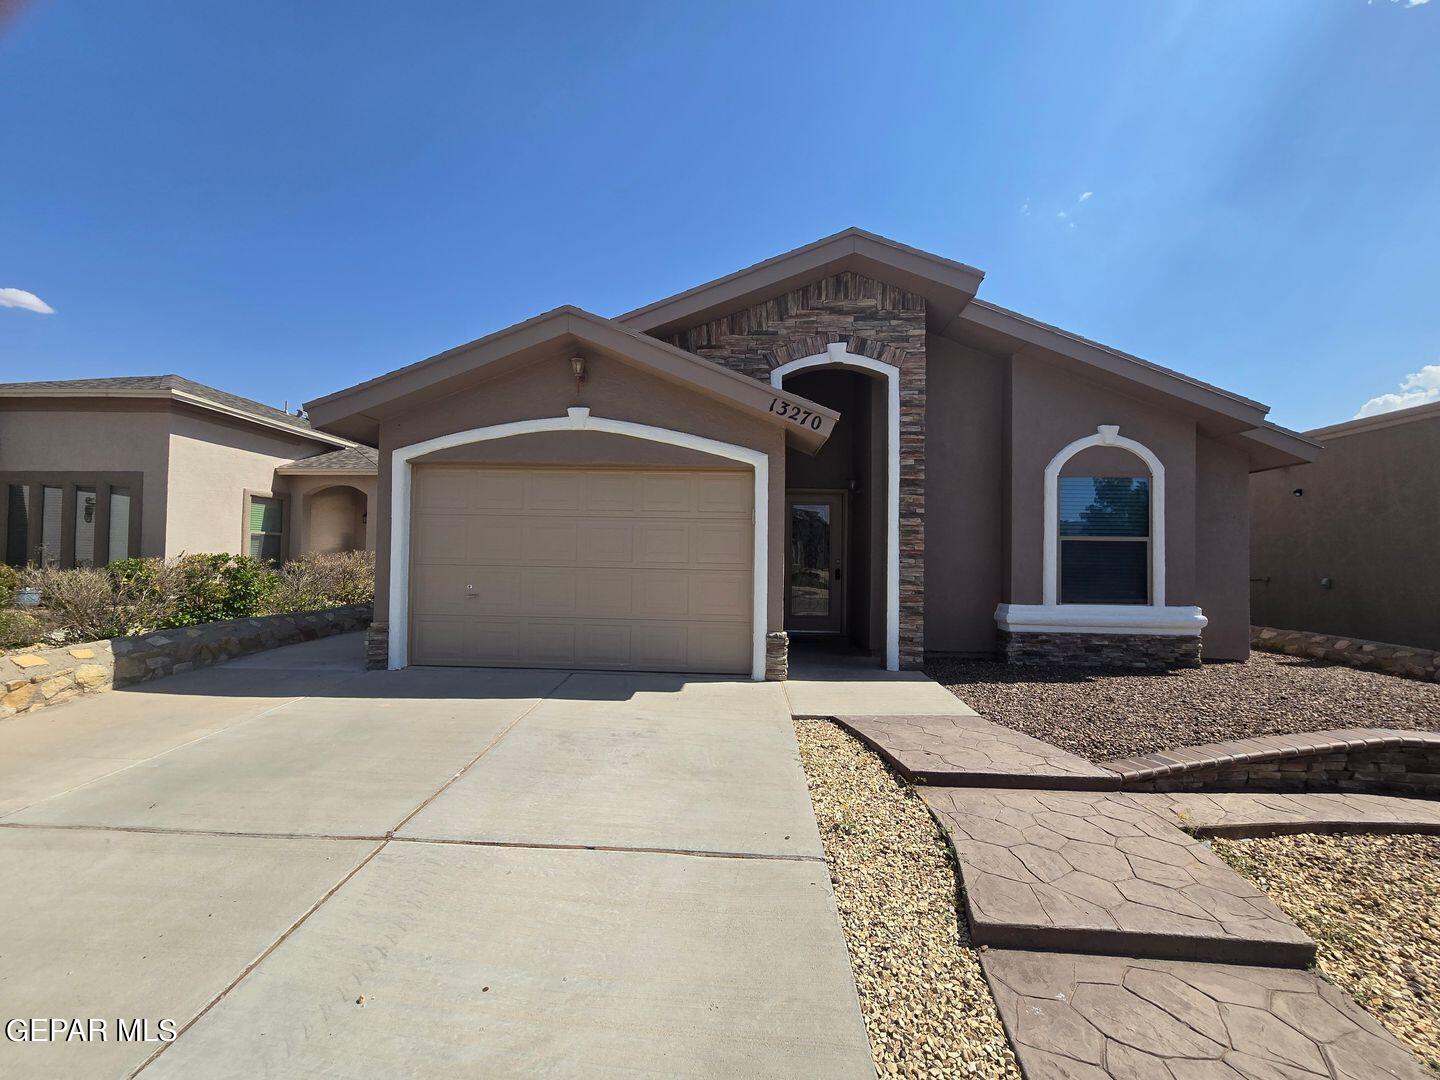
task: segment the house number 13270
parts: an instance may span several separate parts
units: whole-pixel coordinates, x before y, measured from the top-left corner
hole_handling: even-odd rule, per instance
[[[769,411],[796,422],[803,426],[807,425],[813,430],[820,431],[822,424],[822,420],[820,416],[793,403],[787,402],[777,398],[772,398]]]

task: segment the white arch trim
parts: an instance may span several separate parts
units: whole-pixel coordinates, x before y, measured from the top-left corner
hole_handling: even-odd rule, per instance
[[[1166,606],[1166,551],[1165,470],[1162,462],[1146,445],[1119,435],[1118,425],[1099,425],[1095,434],[1076,440],[1059,451],[1046,466],[1044,477],[1044,515],[1042,605],[1001,604],[995,613],[999,627],[1007,631],[1090,633],[1134,633],[1165,636],[1196,635],[1208,622],[1198,606]],[[1136,455],[1146,466],[1151,476],[1150,603],[1146,605],[1117,605],[1058,604],[1059,509],[1058,504],[1058,479],[1065,464],[1082,451],[1098,446],[1114,446]]]
[[[754,482],[752,600],[752,680],[765,680],[765,643],[767,623],[768,561],[768,457],[764,452],[687,433],[641,424],[592,416],[586,407],[571,407],[563,417],[526,420],[461,431],[401,447],[392,451],[391,534],[389,601],[389,668],[396,669],[408,666],[412,475],[414,459],[430,453],[459,446],[546,431],[591,430],[686,448],[741,462],[752,470]]]
[[[899,670],[899,557],[900,457],[900,373],[897,367],[848,351],[844,343],[831,343],[826,352],[793,360],[772,370],[770,377],[773,388],[782,388],[785,378],[800,371],[816,368],[857,368],[880,375],[887,383],[887,452],[886,567],[886,624],[885,667],[889,670]]]

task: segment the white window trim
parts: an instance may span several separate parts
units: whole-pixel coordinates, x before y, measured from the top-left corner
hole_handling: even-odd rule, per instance
[[[389,600],[389,668],[393,670],[408,666],[412,475],[414,459],[443,449],[546,431],[591,430],[676,446],[738,461],[751,468],[754,479],[752,598],[752,680],[765,680],[768,578],[768,456],[761,451],[664,428],[592,416],[586,407],[571,407],[565,417],[526,420],[457,432],[397,448],[392,452],[391,533]]]
[[[804,370],[818,368],[858,368],[880,375],[885,380],[887,389],[887,471],[885,619],[886,623],[885,668],[893,671],[899,669],[899,558],[900,478],[900,372],[896,366],[849,352],[844,343],[831,343],[825,352],[791,361],[772,370],[770,376],[773,388],[782,388],[785,377]]]
[[[1198,606],[1166,606],[1165,473],[1163,463],[1149,448],[1136,441],[1119,435],[1118,425],[1099,425],[1096,434],[1076,440],[1059,451],[1046,466],[1044,477],[1044,523],[1042,569],[1042,605],[999,604],[995,616],[998,627],[1004,631],[1042,633],[1049,632],[1111,634],[1136,633],[1159,636],[1189,636],[1198,634],[1208,622]],[[1113,446],[1131,452],[1147,466],[1151,480],[1151,534],[1149,546],[1151,601],[1148,605],[1060,604],[1058,600],[1059,523],[1058,484],[1060,473],[1069,460],[1084,450],[1099,446]]]

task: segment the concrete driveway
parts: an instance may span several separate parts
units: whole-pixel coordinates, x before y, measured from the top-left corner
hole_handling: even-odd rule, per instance
[[[0,1075],[23,1077],[705,1077],[874,1077],[873,1067],[781,686],[678,676],[455,669],[363,673],[357,635],[277,651],[0,723],[0,1019],[73,1019],[105,1040],[13,1041],[38,1025],[13,1025],[0,1045]],[[151,1041],[117,1041],[117,1021],[146,1020]],[[162,1019],[180,1032],[164,1042]]]

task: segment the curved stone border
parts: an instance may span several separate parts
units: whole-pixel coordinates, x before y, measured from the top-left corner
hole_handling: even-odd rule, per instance
[[[1440,682],[1440,652],[1402,645],[1270,627],[1251,626],[1251,646],[1255,649],[1314,659],[1319,659],[1398,676]]]
[[[326,610],[222,621],[160,631],[143,636],[118,638],[48,649],[37,649],[0,657],[0,718],[29,712],[78,697],[219,663],[243,655],[364,628],[371,620],[372,604],[358,604]]]
[[[1389,791],[1440,798],[1440,733],[1397,729],[1356,728],[1304,734],[1267,736],[1184,748],[1104,762],[1102,766],[1118,774],[1123,791],[1189,791],[1211,789],[1242,791]]]
[[[1316,793],[1157,792],[1132,794],[1129,798],[1165,817],[1192,835],[1203,837],[1251,838],[1309,833],[1440,834],[1440,801],[1374,794]]]

